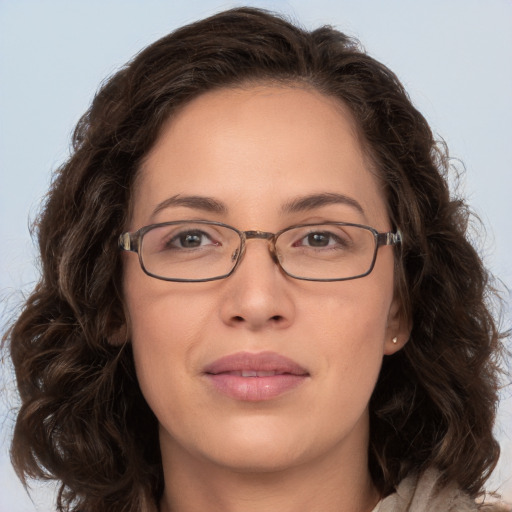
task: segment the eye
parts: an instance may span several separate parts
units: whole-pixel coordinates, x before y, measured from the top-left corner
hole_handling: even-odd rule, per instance
[[[170,238],[165,244],[165,247],[169,249],[192,249],[208,245],[212,245],[216,246],[221,244],[218,242],[213,240],[212,237],[205,232],[200,230],[187,230],[179,233]]]
[[[328,231],[314,231],[304,235],[300,239],[293,243],[293,247],[302,247],[323,248],[327,247],[332,248],[340,248],[348,246],[348,240],[343,238],[338,235]]]

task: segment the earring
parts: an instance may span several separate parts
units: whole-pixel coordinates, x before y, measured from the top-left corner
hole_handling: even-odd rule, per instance
[[[395,336],[392,340],[393,345],[394,344],[397,344],[398,340],[397,336],[396,338]]]

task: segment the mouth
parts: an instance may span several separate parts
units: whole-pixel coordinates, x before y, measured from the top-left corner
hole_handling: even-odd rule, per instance
[[[203,371],[204,375],[215,390],[220,393],[236,400],[249,401],[253,402],[258,401],[270,400],[291,391],[307,380],[310,375],[308,371],[292,360],[279,354],[271,352],[252,353],[242,352],[221,358],[206,366]]]
[[[235,371],[221,372],[227,375],[232,375],[244,377],[267,377],[286,374],[288,372],[268,371],[246,370],[241,370],[239,371]]]

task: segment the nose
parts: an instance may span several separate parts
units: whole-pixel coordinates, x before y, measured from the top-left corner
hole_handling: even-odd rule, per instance
[[[247,240],[244,256],[238,267],[232,275],[224,281],[225,285],[220,312],[221,317],[223,322],[234,327],[244,328],[254,331],[269,329],[284,329],[293,323],[295,312],[295,306],[291,292],[290,279],[283,273],[271,254],[268,240]]]

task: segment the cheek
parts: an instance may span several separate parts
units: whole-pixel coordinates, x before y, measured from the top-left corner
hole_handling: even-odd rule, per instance
[[[144,307],[136,307],[132,316],[132,347],[137,379],[142,392],[150,408],[161,422],[164,418],[178,418],[184,416],[183,405],[193,403],[195,399],[195,388],[186,385],[189,379],[191,363],[197,338],[195,334],[197,330],[190,312],[180,306],[179,302],[166,301],[165,305],[160,302],[147,301]]]
[[[175,406],[176,400],[168,400],[176,393],[187,396],[193,390],[184,388],[185,378],[193,369],[194,354],[198,348],[201,333],[207,330],[206,318],[210,316],[211,303],[204,294],[194,294],[194,301],[190,288],[170,294],[174,284],[135,274],[132,280],[125,279],[125,300],[129,314],[130,334],[137,377],[142,391],[151,408],[155,411]]]
[[[149,353],[156,353],[161,350],[171,350],[187,343],[202,326],[207,312],[211,307],[211,301],[207,300],[207,294],[198,294],[195,286],[188,283],[175,283],[159,280],[146,275],[141,269],[135,257],[125,261],[123,289],[129,317],[130,329],[134,346],[142,345],[153,348]]]
[[[392,299],[393,279],[380,279],[377,274],[373,280],[371,274],[364,279],[344,282],[337,284],[336,289],[315,300],[308,300],[308,311],[303,311],[302,316],[310,319],[307,327],[312,346],[317,354],[322,354],[324,363],[329,367],[325,374],[330,376],[332,383],[336,381],[357,390],[361,386],[366,388],[365,394],[371,393],[380,369],[388,336],[388,320]]]
[[[361,349],[379,346],[385,339],[389,315],[393,297],[392,293],[393,285],[391,278],[379,286],[378,279],[371,279],[371,275],[359,280],[342,282],[322,295],[307,299],[302,315],[310,320],[311,328],[317,330],[319,342],[336,338],[343,340],[345,344],[357,346]]]
[[[203,331],[205,322],[206,312],[209,308],[208,304],[198,300],[191,304],[182,297],[168,294],[164,298],[156,295],[148,296],[141,295],[128,302],[128,306],[130,313],[132,342],[134,346],[134,351],[140,354],[144,359],[159,361],[162,356],[168,356],[172,354],[179,355],[183,363],[187,353],[194,345],[198,337],[198,333]]]

